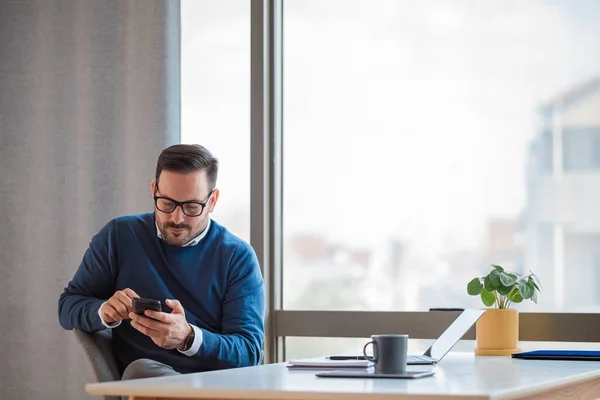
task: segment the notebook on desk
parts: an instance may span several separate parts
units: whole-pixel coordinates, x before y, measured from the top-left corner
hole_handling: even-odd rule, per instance
[[[584,350],[536,350],[534,351],[523,352],[512,354],[513,358],[540,360],[571,360],[600,361],[600,351]]]

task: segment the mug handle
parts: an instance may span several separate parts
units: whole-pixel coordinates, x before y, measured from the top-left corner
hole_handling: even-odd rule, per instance
[[[377,347],[377,343],[375,341],[371,341],[367,343],[366,343],[363,348],[363,354],[366,360],[376,363],[377,362],[377,358],[375,357],[370,357],[368,356],[366,351],[369,344],[372,344],[375,349]]]

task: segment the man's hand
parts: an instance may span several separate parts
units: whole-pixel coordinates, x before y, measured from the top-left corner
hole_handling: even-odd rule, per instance
[[[103,320],[108,324],[120,321],[124,319],[128,319],[132,309],[132,299],[139,297],[132,289],[126,288],[126,289],[118,291],[102,306],[101,315]]]
[[[187,323],[184,310],[181,304],[178,300],[168,300],[167,298],[166,303],[172,309],[172,313],[167,313],[148,310],[145,311],[145,316],[130,313],[131,322],[131,326],[142,333],[150,337],[157,346],[167,349],[179,349],[183,347],[187,338],[192,333],[192,327]]]

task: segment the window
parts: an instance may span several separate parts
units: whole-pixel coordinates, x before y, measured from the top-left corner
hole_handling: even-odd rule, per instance
[[[564,168],[566,173],[571,173],[596,171],[600,171],[600,117],[598,128],[584,128],[578,127],[568,128],[564,130],[563,136]]]
[[[567,299],[577,291],[576,298],[593,298],[587,275],[575,272],[584,265],[568,263],[575,248],[590,253],[594,250],[571,240],[577,231],[600,234],[596,203],[600,205],[599,170],[575,182],[566,174],[573,160],[592,159],[591,146],[572,147],[566,138],[569,125],[598,126],[600,47],[600,4],[588,1],[434,1],[286,0],[284,11],[284,78],[283,307],[288,310],[426,310],[430,307],[481,307],[479,299],[466,295],[466,283],[473,277],[485,273],[490,263],[500,263],[519,272],[535,271],[545,285],[538,307],[525,303],[518,308],[523,311],[583,311],[588,305]],[[557,153],[552,136],[559,123],[563,133],[563,148],[573,149],[571,154]],[[527,168],[536,147],[540,153],[537,168]]]
[[[245,0],[230,0],[223,2],[204,0],[181,0],[182,31],[181,50],[182,80],[181,84],[182,102],[182,143],[199,143],[208,148],[220,160],[220,170],[217,185],[220,190],[220,199],[212,217],[244,240],[249,241],[250,211],[250,121],[249,111],[250,83],[250,3]]]

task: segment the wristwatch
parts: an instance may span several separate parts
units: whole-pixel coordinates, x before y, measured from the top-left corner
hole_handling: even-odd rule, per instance
[[[178,350],[185,351],[186,351],[190,349],[194,341],[195,335],[195,330],[190,326],[192,329],[190,334],[186,339],[182,348]]]

